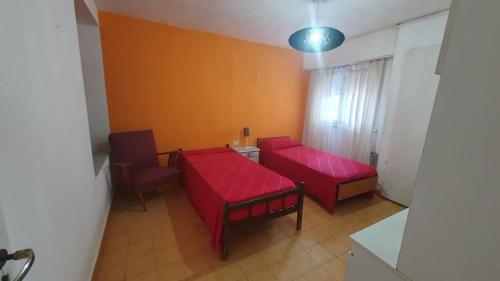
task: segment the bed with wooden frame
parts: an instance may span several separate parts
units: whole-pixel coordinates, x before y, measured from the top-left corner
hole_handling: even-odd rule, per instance
[[[178,166],[181,171],[184,184],[189,199],[196,211],[210,228],[211,238],[211,244],[223,260],[228,259],[227,238],[232,229],[245,225],[258,223],[297,212],[296,230],[301,229],[304,190],[303,183],[295,184],[290,180],[244,157],[227,146],[223,148],[217,148],[188,151],[181,151],[178,160]]]
[[[260,158],[259,162],[264,166],[296,182],[302,181],[305,182],[305,192],[316,198],[328,211],[333,212],[334,206],[337,201],[363,194],[372,195],[377,186],[377,172],[371,166],[355,161],[324,152],[302,145],[286,136],[279,137],[257,138],[257,145],[260,149]]]

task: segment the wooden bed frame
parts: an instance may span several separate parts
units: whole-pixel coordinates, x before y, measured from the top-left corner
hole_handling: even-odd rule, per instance
[[[373,176],[375,177],[370,177],[362,179],[356,180],[341,184],[337,185],[336,201],[339,201],[372,191],[376,190],[378,180],[378,176]],[[288,138],[288,136],[282,136],[278,137],[271,137],[257,138],[257,147],[261,149],[262,141],[275,138]]]
[[[274,219],[291,214],[292,213],[297,212],[296,226],[296,230],[299,231],[302,225],[303,205],[304,189],[304,183],[302,182],[293,189],[242,202],[234,204],[224,203],[223,210],[223,216],[222,245],[222,259],[226,261],[228,257],[227,242],[227,237],[230,230],[240,226],[254,224]],[[233,222],[229,221],[229,214],[232,212],[241,209],[247,209],[249,215],[246,219]],[[252,217],[251,214],[252,207],[261,204],[265,204],[265,211],[264,215],[257,217]],[[293,194],[297,194],[297,203],[289,207],[285,208],[285,198]],[[281,200],[283,208],[278,210],[270,210],[269,203],[276,200]]]

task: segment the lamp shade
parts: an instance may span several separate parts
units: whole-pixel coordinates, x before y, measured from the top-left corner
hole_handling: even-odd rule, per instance
[[[250,134],[250,132],[249,127],[245,127],[244,129],[243,127],[243,133],[244,137],[248,137]]]
[[[323,52],[331,50],[339,46],[344,42],[345,38],[344,34],[340,31],[334,28],[324,26],[322,27],[310,27],[299,30],[292,34],[289,39],[289,43],[293,48],[302,52]]]

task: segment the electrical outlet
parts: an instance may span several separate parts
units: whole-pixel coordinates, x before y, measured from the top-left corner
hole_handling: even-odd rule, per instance
[[[240,142],[240,141],[236,139],[232,141],[232,145],[235,146],[239,146]]]

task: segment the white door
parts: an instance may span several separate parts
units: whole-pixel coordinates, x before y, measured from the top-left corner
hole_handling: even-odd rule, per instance
[[[10,245],[8,237],[8,233],[5,221],[3,214],[3,210],[1,204],[0,205],[0,249],[6,249],[10,252],[12,252],[12,249],[10,249]],[[2,269],[0,273],[0,279],[3,275],[8,274],[13,277],[13,267],[12,263],[7,263]]]

